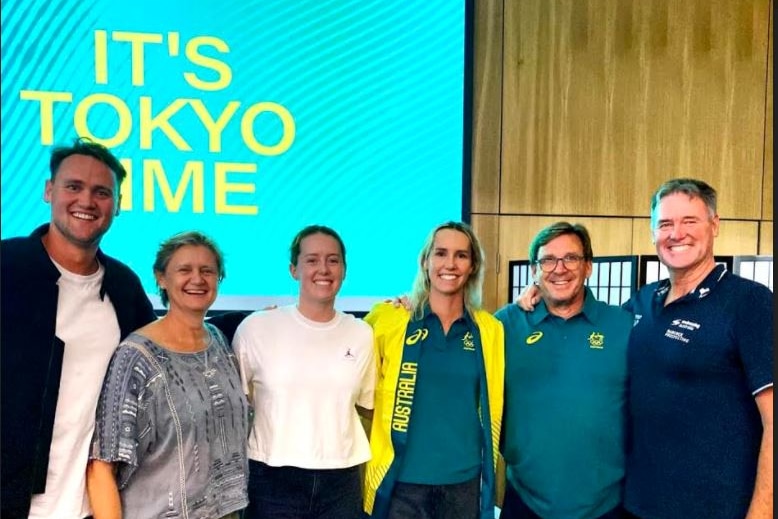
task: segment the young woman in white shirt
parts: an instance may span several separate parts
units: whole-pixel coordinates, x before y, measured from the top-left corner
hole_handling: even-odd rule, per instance
[[[372,409],[376,373],[371,327],[361,320],[335,309],[335,300],[346,273],[346,251],[340,236],[330,227],[312,225],[301,230],[293,239],[290,249],[290,273],[300,286],[297,304],[253,313],[239,325],[232,345],[238,356],[244,388],[254,408],[255,416],[248,443],[249,467],[249,506],[246,510],[246,519],[356,519],[361,516],[362,492],[359,466],[370,458],[370,446],[357,411],[367,414]]]

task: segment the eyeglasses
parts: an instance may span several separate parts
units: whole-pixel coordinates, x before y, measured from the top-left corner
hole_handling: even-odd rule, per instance
[[[562,262],[566,269],[571,270],[577,270],[584,259],[581,255],[567,255],[561,258],[551,257],[545,257],[538,260],[536,262],[540,267],[543,272],[551,272],[555,270],[558,262]]]

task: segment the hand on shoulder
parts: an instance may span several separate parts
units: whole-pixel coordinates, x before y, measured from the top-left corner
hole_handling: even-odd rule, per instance
[[[525,287],[514,302],[516,304],[523,310],[526,312],[532,312],[540,301],[541,300],[539,287],[533,283]]]

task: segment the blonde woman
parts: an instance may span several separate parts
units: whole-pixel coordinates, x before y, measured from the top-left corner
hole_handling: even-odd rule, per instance
[[[371,459],[367,465],[364,508],[369,516],[379,519],[476,519],[494,516],[495,475],[503,400],[504,342],[502,325],[486,311],[480,309],[484,262],[482,249],[472,229],[465,223],[447,222],[432,230],[420,253],[418,273],[410,299],[410,309],[390,303],[377,304],[365,319],[374,329],[379,374],[371,433]]]

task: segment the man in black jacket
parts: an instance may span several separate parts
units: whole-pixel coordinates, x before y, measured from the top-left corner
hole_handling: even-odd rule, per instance
[[[51,177],[45,183],[44,199],[51,205],[51,221],[28,236],[1,241],[2,273],[0,312],[1,419],[2,451],[2,518],[51,517],[79,519],[91,515],[83,482],[97,401],[106,366],[121,338],[156,318],[137,276],[127,266],[99,251],[99,243],[119,211],[119,188],[127,173],[116,157],[102,145],[78,138],[72,146],[53,149],[50,162]]]

